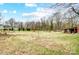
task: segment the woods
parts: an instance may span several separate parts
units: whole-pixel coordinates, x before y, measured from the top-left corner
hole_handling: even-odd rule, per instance
[[[15,21],[18,19],[12,18],[8,19],[10,20],[4,21],[5,25],[12,27],[9,29],[14,30],[15,30],[15,28],[20,31],[20,30],[24,30],[22,31],[27,30],[35,30],[48,31],[62,31],[67,28],[71,28],[76,27],[79,25],[79,21],[78,17],[79,19],[79,14],[78,10],[79,10],[78,8],[74,9],[76,8],[73,6],[77,4],[73,4],[69,3],[71,4],[57,4],[53,7],[52,5],[51,9],[61,7],[63,8],[61,9],[66,8],[64,9],[65,11],[64,12],[60,9],[59,8],[56,12],[52,13],[52,15],[47,16],[49,17],[43,17],[39,19],[41,20],[37,21],[32,21],[28,22],[28,21],[23,22]],[[0,21],[1,19],[2,15],[1,17],[0,15]]]

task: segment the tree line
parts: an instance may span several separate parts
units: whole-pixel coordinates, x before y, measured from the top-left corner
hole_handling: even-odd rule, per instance
[[[35,23],[35,21],[27,22],[16,22],[14,18],[12,18],[4,23],[7,24],[11,26],[13,31],[14,28],[18,28],[19,32],[21,30],[25,31],[23,30],[35,30],[33,31],[37,30],[48,31],[61,31],[66,28],[71,28],[75,27],[79,25],[79,13],[77,8],[77,10],[73,7],[69,7],[68,5],[68,10],[65,12],[61,11],[63,12],[58,11],[54,13],[47,18],[45,18],[45,17],[40,19],[40,21],[36,21]],[[70,3],[70,5],[71,5],[71,4]]]

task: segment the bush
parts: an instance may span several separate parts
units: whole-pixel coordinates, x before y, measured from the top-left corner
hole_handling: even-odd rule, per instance
[[[27,27],[27,31],[30,31],[32,29],[28,28]]]

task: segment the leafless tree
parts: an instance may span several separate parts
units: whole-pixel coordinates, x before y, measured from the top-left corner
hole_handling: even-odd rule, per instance
[[[15,19],[13,18],[9,18],[11,19],[5,22],[7,25],[11,26],[12,30],[14,29],[15,21]]]

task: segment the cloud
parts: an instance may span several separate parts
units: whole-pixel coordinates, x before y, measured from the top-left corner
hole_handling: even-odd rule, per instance
[[[36,8],[38,9],[34,12],[30,13],[23,13],[22,16],[33,16],[32,19],[40,19],[44,17],[47,17],[53,13],[57,12],[56,11],[55,9],[47,8]]]
[[[41,7],[40,7],[35,10],[37,11],[43,11],[45,9]]]
[[[25,6],[31,7],[35,7],[38,6],[34,3],[25,3]]]
[[[3,10],[2,13],[8,13],[8,11],[7,10]]]
[[[57,11],[55,9],[47,8],[36,8],[38,9],[34,12],[30,13],[23,13],[22,16],[26,17],[30,16],[30,19],[33,20],[38,21],[39,19],[39,22],[41,18],[46,17],[46,18],[50,15],[51,15]],[[31,18],[31,16],[32,16],[32,17]]]
[[[12,10],[14,11],[11,13],[16,14],[16,10]]]
[[[16,10],[10,11],[9,11],[5,9],[1,11],[0,12],[5,13],[9,13],[16,14]]]
[[[45,13],[49,14],[54,13],[58,10],[50,8],[37,8],[37,12]]]

